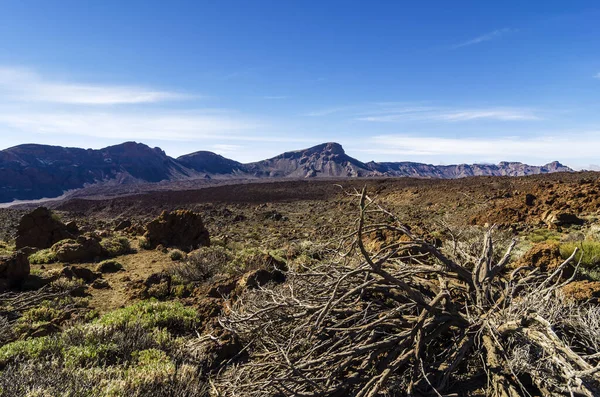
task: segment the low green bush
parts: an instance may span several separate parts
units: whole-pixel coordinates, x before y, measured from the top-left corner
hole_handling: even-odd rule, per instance
[[[170,272],[173,276],[184,282],[194,282],[205,281],[217,274],[226,272],[233,257],[229,250],[221,246],[210,246],[201,248],[187,255],[186,260],[171,267]]]
[[[176,249],[173,249],[169,254],[170,259],[173,261],[179,261],[183,260],[186,256],[186,253],[180,250]]]
[[[191,331],[199,320],[197,312],[193,308],[185,307],[179,302],[169,301],[163,302],[152,300],[139,302],[127,307],[116,310],[106,314],[96,321],[99,324],[109,326],[117,326],[131,324],[138,324],[145,328],[155,328],[153,327],[165,328],[172,332],[181,333]]]
[[[149,250],[153,249],[152,248],[152,246],[149,240],[145,237],[141,237],[139,240],[139,245],[140,249]]]
[[[126,237],[113,237],[103,239],[100,244],[108,257],[114,257],[127,254],[131,252],[131,245],[129,241]]]
[[[563,259],[569,258],[577,247],[579,251],[575,257],[575,263],[580,263],[582,273],[586,275],[593,280],[600,281],[600,242],[596,241],[582,241],[578,242],[568,242],[560,245],[560,252]]]
[[[55,252],[51,248],[47,249],[44,249],[34,253],[29,256],[29,262],[32,264],[47,264],[56,262],[57,258]]]
[[[530,233],[525,236],[526,239],[533,243],[539,243],[551,241],[555,241],[557,242],[561,240],[561,235],[559,232],[545,228],[535,229]]]

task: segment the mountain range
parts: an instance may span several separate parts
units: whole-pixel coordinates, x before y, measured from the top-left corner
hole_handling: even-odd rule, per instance
[[[382,177],[459,178],[473,176],[519,176],[558,172],[569,172],[574,171],[558,162],[554,162],[541,166],[533,166],[516,162],[502,162],[496,165],[487,164],[433,165],[410,162],[372,162],[364,163],[347,155],[340,144],[331,142],[322,144],[306,149],[288,152],[266,160],[244,164],[208,151],[200,151],[176,158],[169,157],[163,150],[134,142],[128,142],[97,150],[32,144],[21,145],[0,151],[0,202],[58,197],[67,191],[99,183],[129,184],[202,179],[314,178],[319,177],[341,178],[352,177]]]

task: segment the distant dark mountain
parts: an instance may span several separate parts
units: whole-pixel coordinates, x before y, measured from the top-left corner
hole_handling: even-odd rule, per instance
[[[243,164],[233,160],[228,159],[220,155],[207,151],[200,151],[179,157],[176,160],[181,164],[198,172],[209,174],[234,174],[244,172],[244,168]]]
[[[153,149],[145,145],[132,142],[122,144],[99,150],[83,149],[30,144],[10,148],[0,152],[0,202],[9,202],[15,200],[27,200],[59,196],[68,190],[80,188],[86,185],[110,180],[120,184],[143,182],[156,182],[194,177],[198,173],[186,168],[157,148]]]
[[[369,176],[372,172],[367,168],[365,164],[347,155],[341,145],[337,143],[326,143],[306,149],[297,151],[287,152],[273,158],[245,165],[245,171],[256,177],[295,177],[299,178],[312,177],[350,177]]]
[[[556,162],[541,166],[530,166],[522,163],[502,162],[496,165],[480,164],[467,164],[438,166],[411,162],[375,162],[363,163],[347,155],[341,145],[330,142],[302,150],[287,152],[273,158],[253,163],[243,164],[211,152],[200,151],[174,159],[168,156],[160,149],[133,142],[125,143],[98,150],[27,144],[0,151],[0,202],[58,197],[66,191],[98,183],[129,184],[209,178],[236,178],[245,179],[268,178],[306,178],[325,177],[334,178],[357,177],[407,177],[452,179],[473,176],[519,176],[557,172],[571,172],[570,168]]]

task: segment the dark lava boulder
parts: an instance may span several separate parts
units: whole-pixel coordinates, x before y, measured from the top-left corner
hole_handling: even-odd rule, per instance
[[[102,277],[102,275],[87,268],[82,267],[78,266],[68,266],[63,268],[61,272],[61,276],[71,279],[75,278],[80,279],[87,283],[90,283]]]
[[[57,261],[70,263],[75,262],[83,262],[95,260],[103,255],[104,251],[98,239],[90,236],[80,236],[76,240],[70,239],[61,241],[53,245],[51,249],[56,255]]]
[[[0,292],[9,287],[16,285],[29,276],[30,272],[30,265],[27,256],[24,252],[16,252],[11,255],[5,256],[0,256]]]
[[[44,207],[40,207],[29,213],[23,216],[17,229],[16,248],[19,249],[26,247],[33,247],[42,249],[49,248],[54,244],[62,240],[75,237],[69,230],[69,228],[52,214],[50,210]]]
[[[144,236],[147,240],[149,248],[155,248],[160,245],[167,247],[174,247],[188,252],[201,247],[210,245],[209,231],[205,228],[200,214],[187,210],[180,210],[172,212],[163,212],[158,218],[147,224]]]

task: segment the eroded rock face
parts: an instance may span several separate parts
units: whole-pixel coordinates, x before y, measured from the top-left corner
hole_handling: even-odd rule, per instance
[[[597,304],[600,300],[600,282],[596,281],[589,281],[586,280],[582,281],[575,281],[568,284],[562,288],[562,290],[566,297],[580,303],[587,302],[595,303]]]
[[[76,240],[70,239],[64,240],[52,246],[52,250],[56,255],[58,261],[70,263],[75,262],[82,262],[91,261],[103,255],[103,249],[98,239],[88,236],[79,236]]]
[[[30,265],[26,254],[22,252],[17,252],[8,256],[0,256],[0,292],[5,289],[15,285],[19,283],[29,276],[30,272]]]
[[[550,227],[554,227],[576,225],[582,225],[586,222],[573,213],[565,212],[558,212],[546,211],[542,216],[542,220]]]
[[[561,256],[559,246],[557,243],[540,243],[535,245],[527,252],[524,255],[519,261],[519,265],[530,266],[540,268],[541,271],[546,272],[552,272],[558,268],[564,261]],[[563,277],[567,278],[571,276],[574,270],[573,266],[569,265],[563,269]]]
[[[68,227],[59,220],[53,216],[50,210],[44,207],[40,207],[30,213],[25,215],[21,220],[17,230],[16,244],[16,248],[19,249],[26,247],[33,247],[42,249],[49,248],[54,244],[62,240],[75,237],[71,228],[71,232]]]
[[[185,210],[179,210],[172,212],[164,212],[157,218],[148,224],[144,236],[148,241],[150,247],[154,248],[160,245],[167,247],[174,247],[188,252],[201,247],[210,245],[209,231],[205,228],[200,214]]]

